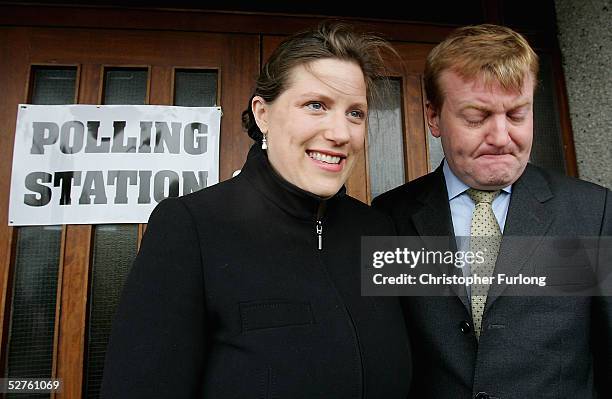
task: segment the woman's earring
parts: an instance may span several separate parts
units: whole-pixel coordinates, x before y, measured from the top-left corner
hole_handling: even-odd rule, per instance
[[[267,150],[268,148],[267,142],[267,138],[265,133],[262,133],[263,137],[262,140],[262,144],[261,146],[262,150]]]

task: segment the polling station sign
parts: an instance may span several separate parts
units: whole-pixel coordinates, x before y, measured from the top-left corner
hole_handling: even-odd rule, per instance
[[[185,107],[142,105],[27,105],[18,105],[9,208],[9,225],[99,224],[106,223],[146,223],[153,208],[165,198],[187,194],[217,183],[219,179],[219,144],[221,109],[217,107]]]

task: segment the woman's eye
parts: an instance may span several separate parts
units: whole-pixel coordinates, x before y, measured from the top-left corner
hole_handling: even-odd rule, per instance
[[[358,110],[354,110],[349,112],[349,116],[350,116],[354,118],[363,119],[365,115],[366,114],[362,111]]]

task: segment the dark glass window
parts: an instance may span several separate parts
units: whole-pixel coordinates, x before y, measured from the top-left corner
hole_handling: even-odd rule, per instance
[[[178,106],[201,107],[208,107],[217,105],[217,83],[218,75],[217,71],[197,70],[176,70],[175,77],[175,83],[174,104]]]

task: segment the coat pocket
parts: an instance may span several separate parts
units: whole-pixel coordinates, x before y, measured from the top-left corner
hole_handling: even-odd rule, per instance
[[[259,301],[257,302],[248,302],[239,304],[242,329],[243,334],[257,330],[314,324],[314,318],[310,303],[306,302],[274,301]]]

